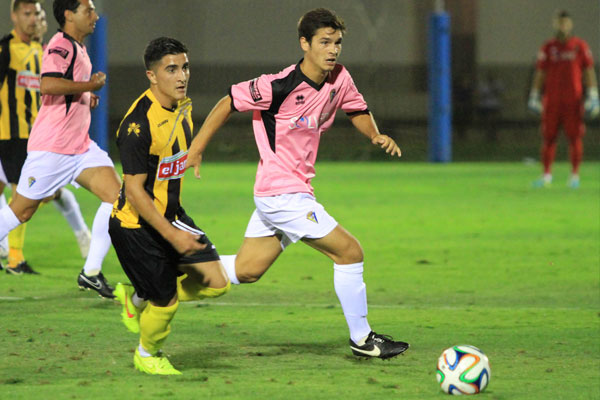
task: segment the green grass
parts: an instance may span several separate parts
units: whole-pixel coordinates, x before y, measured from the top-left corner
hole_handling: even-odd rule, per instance
[[[432,399],[445,397],[435,382],[435,364],[443,349],[456,344],[473,344],[487,352],[493,370],[490,385],[480,397],[490,399],[600,399],[600,164],[588,162],[582,167],[582,188],[572,191],[565,186],[569,166],[558,163],[552,189],[532,189],[529,183],[539,175],[539,166],[513,163],[432,165],[389,162],[383,163],[318,163],[315,194],[328,211],[360,240],[366,254],[365,273],[370,306],[369,321],[374,329],[412,343],[408,353],[390,361],[353,359],[347,345],[348,331],[332,287],[332,262],[303,244],[291,245],[259,283],[234,288],[227,296],[208,302],[183,304],[174,320],[173,329],[165,348],[175,366],[185,373],[180,377],[150,377],[133,370],[132,357],[137,338],[121,325],[118,306],[76,289],[76,276],[82,265],[72,233],[51,205],[40,210],[28,228],[27,258],[43,275],[15,277],[0,274],[0,399],[176,398],[181,399]],[[252,193],[255,164],[206,164],[200,182],[188,175],[183,200],[186,210],[209,235],[222,255],[236,252],[253,208]],[[125,279],[112,249],[105,262],[105,273],[111,282]],[[89,224],[99,202],[82,190],[76,192]]]

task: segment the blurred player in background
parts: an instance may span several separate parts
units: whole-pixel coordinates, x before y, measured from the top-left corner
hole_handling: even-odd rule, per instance
[[[1,191],[6,183],[10,183],[14,194],[20,176],[21,170],[27,154],[27,145],[29,134],[37,116],[40,105],[39,82],[42,57],[42,47],[40,42],[48,28],[40,4],[37,0],[13,0],[11,6],[11,18],[15,28],[0,41],[0,157],[6,182],[0,184]],[[73,193],[65,189],[60,189],[45,201],[53,200],[57,208],[68,221],[79,243],[81,254],[85,259],[89,250],[90,232],[83,219],[79,206]],[[6,272],[15,275],[36,273],[26,261],[23,252],[26,224],[22,224],[8,235],[9,249],[7,254],[9,263]]]
[[[332,125],[337,109],[344,110],[357,130],[392,156],[400,156],[400,149],[392,138],[380,133],[366,104],[345,67],[337,63],[341,51],[345,25],[342,19],[329,10],[320,8],[306,13],[298,23],[299,42],[305,58],[274,75],[264,75],[252,80],[233,85],[228,95],[221,99],[209,114],[192,144],[188,161],[198,177],[202,154],[211,138],[234,111],[253,111],[253,126],[260,157],[254,190],[256,209],[250,219],[241,248],[236,256],[220,257],[233,284],[256,282],[267,271],[288,244],[300,240],[329,257],[334,263],[334,285],[350,330],[350,348],[356,356],[391,358],[407,350],[409,345],[372,331],[367,320],[366,286],[363,280],[363,252],[359,241],[334,220],[316,200],[310,182],[315,173],[314,164],[316,160],[320,136]]]
[[[17,187],[9,206],[0,210],[0,239],[4,238],[9,232],[30,219],[42,201],[67,184],[80,185],[96,195],[102,202],[94,219],[90,249],[83,269],[78,276],[78,284],[81,289],[95,290],[102,297],[112,298],[113,288],[109,286],[101,271],[103,259],[110,246],[108,224],[113,203],[118,197],[120,182],[109,156],[90,139],[88,132],[91,119],[91,109],[97,105],[99,98],[91,92],[98,90],[105,84],[105,75],[101,71],[92,75],[92,66],[85,47],[82,43],[84,38],[93,32],[98,16],[91,0],[55,0],[53,5],[54,15],[61,29],[51,39],[44,53],[41,74],[42,105],[31,131],[27,146],[28,152]],[[31,36],[35,31],[35,18],[31,30]]]
[[[543,140],[541,155],[543,166],[543,176],[533,184],[538,187],[548,187],[552,181],[551,167],[554,160],[559,128],[563,127],[569,142],[569,151],[572,168],[568,183],[569,187],[576,188],[580,185],[579,168],[583,155],[583,138],[585,131],[583,118],[584,114],[591,118],[597,117],[600,111],[596,74],[593,68],[593,58],[588,44],[582,39],[571,35],[573,22],[568,12],[561,10],[554,15],[553,25],[556,31],[555,37],[544,43],[538,53],[537,62],[528,104],[530,110],[541,116],[541,129]],[[582,85],[582,79],[586,94],[585,101]]]
[[[48,28],[47,21],[47,16],[45,10],[41,8],[37,19],[36,30],[33,39],[34,40],[42,44],[43,48],[45,49],[44,41],[44,37],[47,32]]]
[[[148,374],[171,375],[180,374],[160,351],[170,331],[170,323],[177,310],[179,302],[221,296],[229,290],[230,284],[215,248],[205,234],[184,211],[180,202],[181,191],[189,146],[192,140],[191,101],[186,95],[190,74],[187,47],[173,38],[160,37],[150,42],[145,49],[144,59],[150,86],[133,104],[122,121],[117,134],[117,143],[123,168],[123,185],[110,222],[110,234],[118,257],[135,290],[129,285],[118,283],[114,293],[123,306],[122,319],[131,332],[140,332],[140,343],[134,354],[134,364],[137,369]]]

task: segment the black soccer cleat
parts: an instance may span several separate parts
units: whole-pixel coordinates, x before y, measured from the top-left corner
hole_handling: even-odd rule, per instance
[[[30,265],[25,261],[21,261],[17,266],[17,267],[12,268],[8,266],[5,267],[6,273],[10,275],[16,275],[29,274],[37,275],[41,274],[37,272],[32,269]]]
[[[77,280],[80,290],[93,290],[97,292],[101,297],[111,299],[116,297],[113,294],[114,288],[110,286],[101,272],[97,275],[93,276],[89,276],[82,270],[78,276]]]
[[[354,355],[362,357],[377,357],[383,359],[391,358],[403,353],[409,348],[409,344],[401,341],[394,341],[393,338],[387,335],[381,335],[371,331],[362,345],[355,344],[350,338],[349,342],[351,349]]]

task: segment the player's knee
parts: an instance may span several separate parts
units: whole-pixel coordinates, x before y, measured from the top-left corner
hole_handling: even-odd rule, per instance
[[[31,207],[19,211],[15,213],[16,217],[18,218],[21,223],[25,223],[29,221],[31,219],[37,208],[38,207]]]
[[[352,237],[348,240],[347,240],[343,248],[338,257],[334,261],[338,264],[352,264],[362,262],[364,258],[364,254],[361,246],[359,242],[356,238]]]
[[[226,286],[219,288],[206,287],[202,288],[199,292],[200,298],[216,298],[224,295],[230,290],[231,286],[231,282],[229,281],[228,280]]]
[[[250,271],[237,271],[236,269],[236,274],[238,279],[240,283],[253,283],[257,281],[261,278],[263,274]]]

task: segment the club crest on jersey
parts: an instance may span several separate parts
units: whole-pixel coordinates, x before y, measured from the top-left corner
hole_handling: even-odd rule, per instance
[[[32,186],[36,181],[35,177],[29,177],[28,180],[28,186],[31,187],[32,187]]]
[[[134,133],[137,136],[139,136],[140,130],[140,124],[138,124],[134,122],[133,122],[131,123],[130,123],[127,130],[128,134]]]
[[[249,84],[249,91],[252,98],[254,102],[256,102],[262,100],[262,96],[258,88],[258,78],[254,78],[256,79],[251,80]]]
[[[296,105],[304,104],[305,103],[305,99],[303,95],[299,95],[297,96],[296,97]]]
[[[329,96],[329,102],[331,103],[333,100],[337,92],[335,88],[331,90]]]
[[[18,86],[27,90],[38,91],[40,90],[40,76],[30,71],[24,70],[25,71],[20,71],[17,75],[16,81]]]
[[[318,220],[315,212],[313,211],[309,211],[306,217],[308,220],[318,224]]]
[[[157,180],[166,180],[177,179],[183,177],[185,170],[188,155],[187,151],[183,151],[171,156],[163,158],[159,164],[157,174]]]

